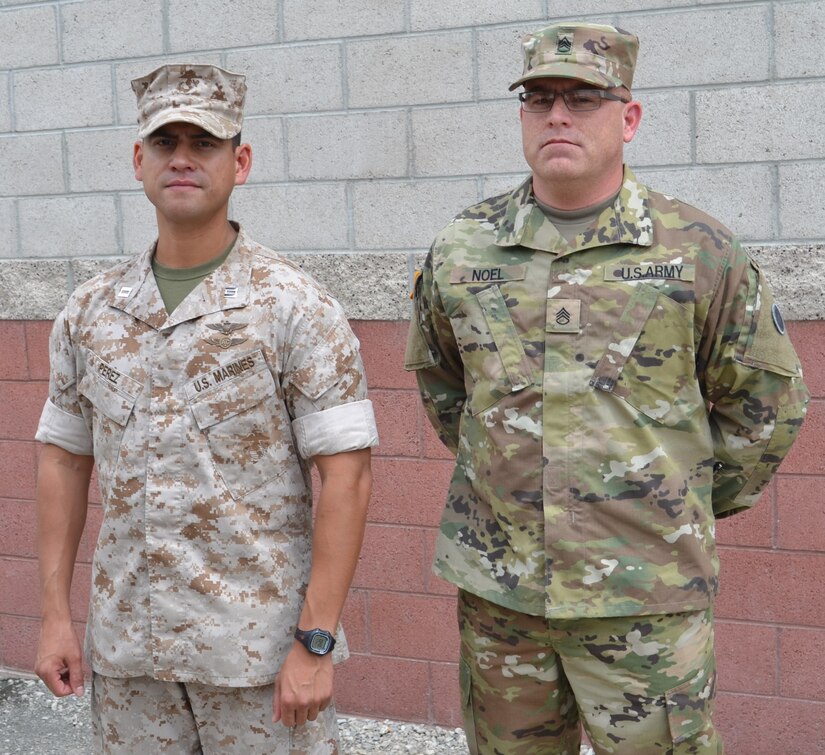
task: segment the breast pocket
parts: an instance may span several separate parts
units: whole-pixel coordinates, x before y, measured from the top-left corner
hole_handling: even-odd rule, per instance
[[[533,372],[499,286],[491,286],[464,300],[462,306],[450,318],[465,370],[465,384],[471,413],[476,414],[490,407],[506,395],[523,389],[534,382]]]
[[[650,419],[660,424],[674,427],[689,419],[704,403],[696,375],[695,341],[692,311],[649,285],[638,283],[591,378],[591,386],[619,397]]]
[[[187,396],[197,426],[205,436],[216,471],[235,500],[243,497],[285,473],[287,459],[294,457],[291,430],[283,415],[275,381],[259,352],[250,362],[256,364],[253,368],[234,377],[225,379],[205,392],[193,395],[191,387],[187,388]]]
[[[85,371],[78,383],[78,393],[91,405],[94,453],[99,475],[102,481],[110,480],[116,468],[125,432],[141,389],[141,384],[113,368],[97,355],[90,353],[88,357]]]

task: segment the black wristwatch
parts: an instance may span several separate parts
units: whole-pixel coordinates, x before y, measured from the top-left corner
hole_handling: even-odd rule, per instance
[[[327,654],[332,651],[335,645],[335,639],[332,634],[327,631],[317,628],[310,630],[302,630],[296,627],[294,637],[304,645],[308,651],[314,654],[322,656]]]

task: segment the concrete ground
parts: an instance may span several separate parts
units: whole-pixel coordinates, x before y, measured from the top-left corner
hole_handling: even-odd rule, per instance
[[[89,755],[90,731],[88,694],[82,698],[54,698],[40,681],[18,678],[0,678],[0,754],[9,755]]]

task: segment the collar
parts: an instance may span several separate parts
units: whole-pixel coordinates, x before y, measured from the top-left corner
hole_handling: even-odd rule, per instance
[[[152,271],[151,259],[157,242],[153,243],[148,249],[127,263],[122,275],[113,279],[107,298],[107,304],[144,322],[156,330],[170,328],[183,322],[217,312],[247,306],[249,299],[253,256],[246,234],[238,224],[232,223],[238,229],[238,236],[225,261],[204,279],[169,316],[166,311]]]
[[[528,177],[521,185],[510,194],[504,214],[497,226],[496,244],[500,246],[521,246],[541,251],[564,254],[612,244],[627,244],[646,247],[653,244],[652,224],[647,187],[640,183],[630,169],[625,165],[622,186],[613,204],[602,211],[594,227],[579,235],[572,244],[568,244],[537,204],[532,189],[532,176]]]

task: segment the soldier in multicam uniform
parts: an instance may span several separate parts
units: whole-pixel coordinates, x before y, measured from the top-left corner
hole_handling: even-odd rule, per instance
[[[515,190],[469,208],[438,234],[417,284],[405,366],[416,371],[423,401],[440,438],[457,456],[436,550],[435,572],[458,586],[461,692],[470,752],[503,755],[579,753],[581,722],[598,754],[722,753],[722,744],[710,721],[715,688],[712,609],[719,573],[714,521],[753,506],[798,434],[808,400],[800,366],[764,276],[724,225],[698,210],[643,186],[623,163],[623,144],[634,138],[642,110],[630,93],[638,45],[636,36],[608,25],[557,24],[525,37],[520,95],[523,148],[533,175]]]
[[[371,484],[370,449],[378,440],[357,342],[338,303],[297,266],[251,240],[227,215],[232,188],[245,182],[251,166],[251,147],[240,140],[245,78],[213,66],[165,66],[133,82],[139,105],[139,140],[134,149],[134,169],[157,213],[158,240],[148,251],[77,287],[52,332],[50,392],[36,436],[43,443],[38,488],[43,619],[36,671],[56,695],[84,694],[80,647],[72,627],[69,592],[75,558],[87,511],[87,494],[93,462],[97,464],[104,516],[95,554],[86,651],[92,670],[92,712],[96,750],[108,753],[198,752],[213,753],[337,753],[336,715],[332,703],[334,634],[358,557]],[[310,467],[314,461],[322,483],[313,537]],[[347,655],[340,633],[336,656]]]

